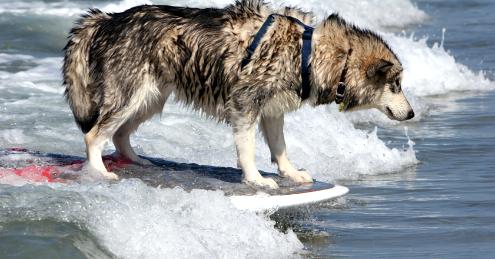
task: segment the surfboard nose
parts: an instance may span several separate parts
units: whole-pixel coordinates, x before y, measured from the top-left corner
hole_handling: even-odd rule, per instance
[[[347,194],[349,190],[347,187],[339,185],[333,185],[315,181],[313,184],[325,184],[329,186],[329,188],[311,190],[307,190],[304,192],[293,193],[277,195],[273,195],[263,194],[231,196],[230,199],[236,208],[243,210],[247,210],[251,211],[260,212],[302,206],[328,201]]]

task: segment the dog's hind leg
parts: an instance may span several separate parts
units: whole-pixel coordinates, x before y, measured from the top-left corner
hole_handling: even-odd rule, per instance
[[[115,146],[117,153],[137,164],[144,165],[153,165],[149,160],[139,157],[134,151],[130,143],[130,135],[137,130],[140,124],[151,118],[153,115],[161,113],[164,105],[174,88],[174,86],[169,84],[164,86],[159,95],[156,96],[150,100],[147,100],[141,103],[140,109],[123,124],[118,129],[112,138],[112,140]]]
[[[105,178],[114,179],[118,179],[118,177],[115,173],[108,172],[102,160],[102,150],[109,139],[113,137],[116,132],[129,120],[134,117],[135,111],[133,106],[122,107],[120,111],[115,113],[111,112],[101,113],[100,121],[85,135],[85,139],[87,155],[90,166],[100,172]]]
[[[140,124],[144,121],[140,118],[131,118],[120,127],[112,138],[114,144],[118,155],[121,155],[135,163],[141,165],[153,165],[150,161],[142,158],[137,155],[134,151],[130,144],[130,134],[137,130]]]
[[[84,138],[86,145],[86,150],[88,161],[89,166],[101,173],[103,177],[114,180],[119,179],[117,175],[111,172],[108,172],[103,162],[102,157],[102,151],[107,141],[111,135],[109,133],[111,132],[102,131],[98,126],[94,126],[85,136]]]
[[[286,146],[283,131],[284,120],[284,116],[285,115],[281,114],[277,116],[262,116],[260,125],[264,136],[270,150],[272,162],[277,163],[278,169],[282,177],[286,177],[290,179],[295,182],[312,182],[313,180],[311,176],[304,170],[299,170],[295,169],[287,157]]]

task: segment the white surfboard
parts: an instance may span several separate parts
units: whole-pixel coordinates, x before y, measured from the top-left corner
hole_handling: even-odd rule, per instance
[[[261,193],[253,195],[235,195],[230,197],[231,201],[237,208],[247,210],[256,211],[277,210],[275,209],[288,208],[308,205],[327,201],[345,195],[349,190],[347,187],[319,182],[315,181],[314,183],[310,184],[308,190],[301,192],[295,191],[291,193],[270,195],[265,193]],[[316,186],[321,186],[321,189],[314,187]]]
[[[251,186],[241,183],[241,170],[232,168],[172,162],[161,159],[145,157],[151,161],[154,165],[146,166],[135,165],[124,160],[109,156],[105,156],[104,161],[108,168],[123,178],[137,178],[151,186],[159,186],[163,188],[174,188],[179,187],[187,191],[194,189],[215,190],[222,190],[231,200],[234,206],[242,210],[263,211],[302,206],[327,201],[346,194],[349,190],[345,187],[317,181],[305,184],[296,184],[275,174],[263,173],[264,177],[270,177],[278,183],[279,189],[268,189]],[[15,174],[31,181],[68,183],[78,181],[79,171],[83,166],[84,158],[59,154],[52,154],[26,150],[21,148],[0,150],[0,178],[9,174]]]

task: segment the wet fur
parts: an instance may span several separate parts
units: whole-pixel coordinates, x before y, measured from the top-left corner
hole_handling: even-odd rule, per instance
[[[302,27],[279,15],[261,42],[248,65],[242,71],[240,65],[248,45],[268,15],[274,13],[292,16],[310,24],[313,16],[292,7],[276,11],[260,1],[241,1],[222,9],[209,8],[205,9],[145,5],[132,8],[122,13],[107,14],[94,9],[80,19],[72,30],[66,47],[63,71],[66,97],[77,123],[85,134],[88,156],[91,165],[100,171],[107,171],[98,160],[105,141],[112,137],[118,152],[136,162],[146,163],[135,154],[129,144],[129,135],[143,122],[162,110],[167,99],[173,92],[176,100],[220,121],[229,123],[233,126],[239,160],[246,181],[273,187],[273,183],[262,180],[254,165],[254,129],[257,122],[261,122],[263,132],[272,152],[272,158],[278,163],[281,174],[296,180],[310,181],[310,177],[292,167],[287,159],[283,137],[283,114],[298,109],[303,103],[299,95],[301,85],[300,64]],[[334,100],[337,83],[346,61],[348,66],[346,99],[347,109],[377,105],[386,85],[400,77],[401,66],[396,56],[381,38],[370,31],[360,29],[347,23],[337,15],[332,15],[315,27],[311,60],[311,95],[306,102],[312,105],[328,104]],[[379,59],[392,64],[383,75],[379,75]]]

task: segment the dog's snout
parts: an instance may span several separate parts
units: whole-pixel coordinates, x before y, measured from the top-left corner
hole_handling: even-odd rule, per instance
[[[415,115],[414,111],[412,110],[411,109],[408,113],[406,120],[412,119]]]

